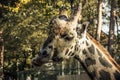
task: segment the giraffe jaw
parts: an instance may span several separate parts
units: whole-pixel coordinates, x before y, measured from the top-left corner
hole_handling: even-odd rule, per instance
[[[63,60],[63,58],[61,58],[53,57],[52,60],[54,62],[62,62]]]
[[[46,63],[50,62],[50,60],[48,56],[44,56],[38,55],[36,57],[32,59],[32,65],[35,66],[41,66]]]
[[[61,56],[61,58],[56,55],[53,54],[56,54],[51,52],[53,55],[44,55],[40,54],[36,56],[36,57],[32,59],[32,63],[33,67],[38,67],[43,65],[47,63],[53,62],[58,63],[62,62],[64,60]]]

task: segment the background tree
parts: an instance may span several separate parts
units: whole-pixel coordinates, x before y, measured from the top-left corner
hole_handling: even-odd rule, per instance
[[[99,42],[100,40],[101,33],[102,23],[102,0],[98,0],[98,14],[97,27],[96,38]]]
[[[4,43],[2,37],[1,39],[2,32],[0,30],[0,80],[4,79],[3,78],[3,62],[4,58],[3,60],[4,56],[3,58],[4,48]]]
[[[116,10],[116,0],[111,0],[111,6],[110,19],[110,23],[109,30],[109,34],[108,39],[109,37],[108,46],[108,51],[110,52],[111,56],[113,56],[113,52],[114,42],[115,37],[114,34],[115,36],[114,32],[115,28],[115,24]]]

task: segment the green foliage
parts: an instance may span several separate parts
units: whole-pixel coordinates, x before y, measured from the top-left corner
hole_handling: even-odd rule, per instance
[[[36,55],[38,52],[40,48],[40,47],[43,43],[43,42],[47,35],[48,29],[47,30],[48,26],[50,20],[53,15],[51,14],[56,14],[55,10],[53,13],[52,8],[53,7],[47,6],[46,7],[47,3],[44,5],[44,3],[32,2],[24,6],[19,9],[18,13],[12,12],[8,12],[8,13],[4,15],[4,18],[0,28],[3,32],[3,36],[2,36],[5,42],[5,46],[4,61],[4,71],[6,71],[10,73],[16,74],[16,70],[17,71],[28,69],[31,67],[31,61],[32,57]],[[15,67],[16,65],[16,69]]]
[[[97,13],[98,15],[97,10],[97,0],[90,0],[92,1],[88,0],[83,0],[82,3],[82,21],[84,22],[85,21],[89,21],[90,23],[90,24],[87,31],[91,34],[93,35],[91,36],[95,36],[96,26],[97,22],[96,24],[97,18]]]

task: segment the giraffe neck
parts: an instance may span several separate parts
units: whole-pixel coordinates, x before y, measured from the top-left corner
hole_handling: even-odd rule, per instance
[[[120,80],[120,67],[111,57],[105,48],[100,45],[100,43],[99,43],[92,38],[88,33],[87,36],[87,37],[83,43],[84,43],[83,48],[80,52],[79,56],[77,58],[80,62],[88,74],[91,78],[93,80]],[[82,49],[80,47],[80,46],[78,48]],[[78,44],[81,45],[81,44],[82,43]],[[85,46],[87,47],[84,47]]]

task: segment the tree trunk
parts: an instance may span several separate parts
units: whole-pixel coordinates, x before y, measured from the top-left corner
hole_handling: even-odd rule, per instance
[[[3,76],[3,56],[4,58],[3,54],[4,52],[4,48],[3,39],[1,37],[2,32],[0,30],[0,80],[2,80]]]
[[[96,33],[96,38],[99,42],[100,40],[101,31],[102,23],[102,0],[98,0],[98,23]]]
[[[109,30],[109,34],[108,39],[109,37],[108,44],[108,50],[113,58],[113,51],[114,37],[115,37],[114,34],[115,21],[116,7],[116,0],[111,0],[111,11],[110,15],[111,13],[110,18],[110,23]]]

